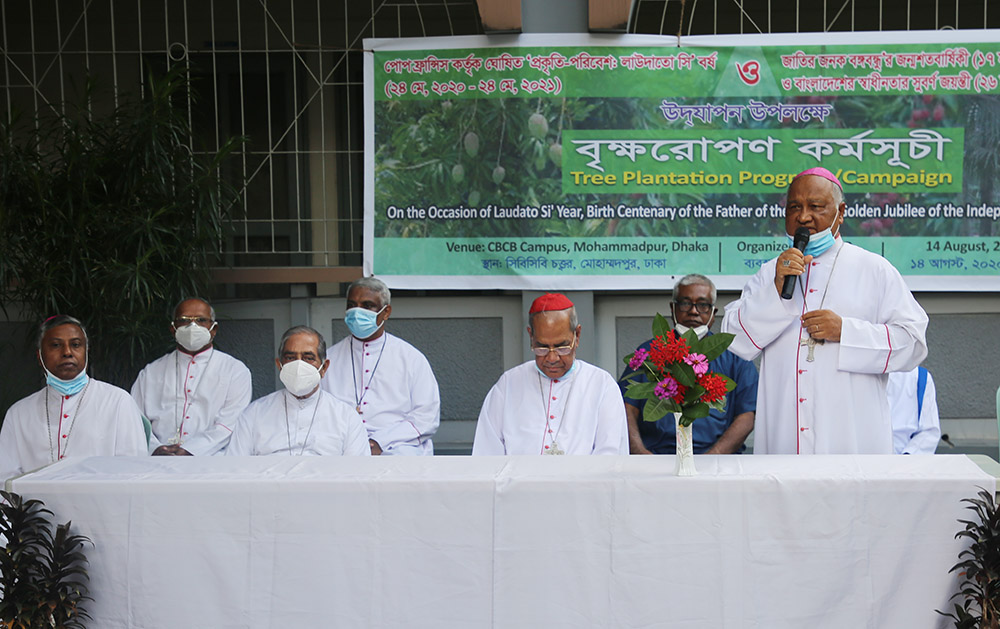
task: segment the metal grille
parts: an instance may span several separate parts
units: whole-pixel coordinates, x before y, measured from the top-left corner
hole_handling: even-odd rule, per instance
[[[5,118],[61,106],[89,74],[117,100],[122,93],[141,91],[146,68],[161,70],[169,64],[186,64],[196,88],[185,104],[196,135],[191,146],[216,148],[229,136],[246,136],[247,142],[227,166],[227,174],[243,190],[244,214],[233,217],[225,246],[227,266],[248,267],[360,266],[362,245],[363,123],[362,39],[366,37],[415,37],[482,33],[474,0],[339,0],[195,0],[0,0],[3,88],[0,96]]]
[[[1000,9],[995,1],[990,11],[990,0],[636,0],[629,31],[633,33],[673,35],[744,34],[881,31],[1000,28]]]
[[[240,183],[246,213],[233,218],[225,246],[227,266],[278,268],[360,266],[362,249],[363,89],[361,40],[365,37],[407,37],[482,34],[476,0],[0,0],[0,40],[3,84],[0,105],[8,119],[17,109],[29,115],[49,107],[60,107],[89,74],[117,95],[142,89],[145,66],[157,69],[176,63],[186,64],[195,82],[197,97],[187,99],[187,111],[198,136],[191,145],[217,147],[226,136],[247,136],[247,144],[227,165],[227,176]],[[629,32],[669,35],[890,30],[1000,27],[1000,8],[989,9],[987,0],[707,0],[635,0]]]

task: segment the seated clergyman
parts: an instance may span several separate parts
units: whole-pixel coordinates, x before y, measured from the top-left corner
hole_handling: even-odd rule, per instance
[[[137,456],[146,454],[146,441],[140,411],[128,393],[115,386],[89,377],[87,370],[89,354],[89,339],[82,323],[69,315],[57,315],[45,320],[40,326],[37,343],[38,360],[46,376],[46,387],[16,403],[7,412],[0,433],[0,480],[39,468],[67,457],[106,456]]]
[[[151,424],[150,450],[153,455],[210,455],[220,452],[229,441],[237,418],[251,400],[252,385],[250,371],[241,361],[215,348],[214,341],[219,328],[213,308],[203,299],[191,298],[180,302],[174,310],[170,327],[176,346],[174,350],[144,367],[132,387],[131,394]]]
[[[534,301],[529,311],[529,335],[534,359],[505,372],[487,395],[478,419],[472,455],[535,454],[628,454],[627,427],[624,406],[620,392],[613,376],[601,369],[576,358],[581,332],[573,303],[562,294],[545,294]]]
[[[346,455],[371,456],[367,433],[354,409],[320,388],[321,380],[330,363],[322,358],[326,355],[326,342],[318,331],[306,326],[296,326],[285,332],[281,340],[276,361],[284,388],[251,403],[240,415],[225,454],[238,456],[255,455]]]

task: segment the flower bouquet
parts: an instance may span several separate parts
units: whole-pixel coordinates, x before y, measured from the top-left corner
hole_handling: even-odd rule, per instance
[[[676,424],[677,456],[677,475],[693,475],[695,471],[693,461],[693,445],[691,435],[691,425],[695,419],[708,416],[710,409],[725,410],[726,393],[735,388],[735,382],[726,376],[709,371],[709,363],[723,353],[733,341],[735,335],[722,333],[705,336],[700,341],[692,329],[678,336],[664,317],[656,313],[652,327],[653,339],[649,350],[640,349],[625,356],[624,360],[634,372],[624,379],[631,381],[626,390],[627,397],[646,400],[643,412],[643,421],[656,421],[673,412]],[[639,374],[645,375],[647,382],[635,382]]]

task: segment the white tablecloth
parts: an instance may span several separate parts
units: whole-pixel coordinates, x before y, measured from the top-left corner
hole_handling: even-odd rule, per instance
[[[964,456],[697,456],[698,477],[675,478],[672,457],[196,458],[98,458],[68,460],[13,481],[13,491],[39,499],[97,545],[90,552],[93,627],[187,628],[264,627],[567,627],[914,628],[944,626],[934,610],[945,608],[958,580],[948,573],[964,544],[953,537],[969,513],[959,499],[974,496],[979,486],[994,492],[995,481]]]

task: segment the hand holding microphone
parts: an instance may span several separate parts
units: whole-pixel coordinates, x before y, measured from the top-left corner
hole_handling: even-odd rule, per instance
[[[810,235],[809,229],[805,227],[798,227],[793,237],[793,247],[782,253],[777,260],[775,275],[775,285],[782,299],[791,299],[794,293],[796,278],[804,272],[807,264],[812,261],[812,256],[805,256],[803,253],[809,241]]]

